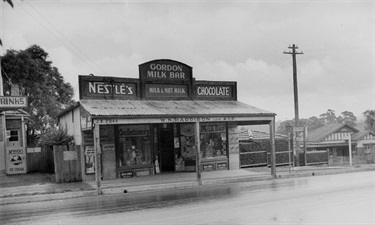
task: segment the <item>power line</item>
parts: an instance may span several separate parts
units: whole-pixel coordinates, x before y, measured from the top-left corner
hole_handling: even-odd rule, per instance
[[[53,36],[63,45],[69,49],[78,57],[84,62],[95,70],[95,68],[100,70],[104,73],[106,73],[104,70],[97,65],[82,51],[75,45],[64,35],[56,28],[50,23],[48,21],[38,10],[33,7],[30,3],[26,2],[45,22],[67,42],[72,46],[73,47],[71,47],[67,45],[55,34],[47,27],[40,22],[39,20],[20,4],[16,3],[40,25]],[[79,54],[75,53],[77,52],[81,54]]]

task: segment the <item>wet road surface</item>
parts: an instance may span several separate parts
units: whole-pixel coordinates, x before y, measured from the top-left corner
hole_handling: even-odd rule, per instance
[[[191,189],[149,193],[129,193],[121,195],[101,196],[52,201],[5,205],[1,206],[1,224],[136,224],[244,224],[347,224],[375,225],[375,171],[366,172],[284,179],[223,185],[214,187],[203,187]]]

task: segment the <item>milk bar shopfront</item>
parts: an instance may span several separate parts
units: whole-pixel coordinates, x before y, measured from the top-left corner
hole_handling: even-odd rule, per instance
[[[199,81],[194,79],[192,75],[192,68],[185,64],[172,60],[152,60],[139,66],[139,79],[113,77],[79,76],[80,98],[79,103],[59,114],[59,125],[68,128],[68,134],[75,114],[80,120],[80,134],[75,136],[76,142],[82,146],[82,154],[83,180],[128,178],[136,176],[153,175],[160,173],[181,172],[196,172],[198,177],[202,171],[228,170],[240,169],[239,157],[238,126],[245,125],[269,124],[271,135],[270,141],[274,144],[274,124],[275,114],[245,104],[237,101],[237,82]]]

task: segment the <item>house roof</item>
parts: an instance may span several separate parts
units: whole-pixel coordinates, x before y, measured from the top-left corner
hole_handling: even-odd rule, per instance
[[[369,134],[373,134],[371,135],[375,136],[375,132],[371,131],[360,131],[358,132],[353,134],[351,138],[352,138],[353,141],[357,141],[362,139],[365,136]]]
[[[307,141],[310,142],[317,142],[321,141],[326,137],[331,134],[336,132],[344,127],[348,127],[348,128],[353,130],[354,132],[358,132],[358,130],[350,125],[338,123],[331,123],[333,124],[328,124],[324,126],[308,132],[307,137]]]
[[[122,116],[126,117],[135,116],[143,116],[147,117],[154,116],[186,116],[190,115],[197,116],[275,116],[275,114],[249,105],[236,101],[176,101],[144,100],[81,100],[80,103],[83,108],[92,116]]]
[[[247,129],[249,130],[240,130],[239,135],[239,139],[240,143],[241,141],[245,142],[246,141],[261,140],[270,139],[270,134],[266,132],[259,131],[251,129]],[[275,134],[275,139],[287,139],[287,136],[285,135],[279,134]]]

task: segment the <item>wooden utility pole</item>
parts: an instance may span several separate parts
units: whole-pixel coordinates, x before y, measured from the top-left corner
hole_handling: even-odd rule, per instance
[[[294,43],[293,45],[288,47],[288,48],[293,50],[287,52],[285,51],[284,50],[284,54],[290,54],[292,55],[293,65],[293,76],[294,96],[294,100],[295,118],[295,122],[294,127],[298,127],[300,126],[299,115],[298,98],[298,94],[297,75],[296,54],[303,54],[303,52],[298,52],[295,50],[299,48]],[[298,132],[296,133],[295,134],[293,130],[293,143],[297,143],[293,146],[293,151],[295,155],[296,166],[299,166],[299,148],[300,150],[299,141],[298,142],[299,138]]]
[[[288,47],[290,49],[292,49],[292,51],[286,52],[284,50],[284,54],[290,54],[292,55],[293,63],[293,77],[294,95],[295,121],[295,127],[299,127],[299,118],[298,99],[298,95],[297,76],[296,54],[303,54],[303,52],[297,52],[296,49],[298,49],[298,45],[297,47],[294,43],[293,45]]]

